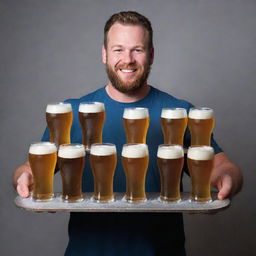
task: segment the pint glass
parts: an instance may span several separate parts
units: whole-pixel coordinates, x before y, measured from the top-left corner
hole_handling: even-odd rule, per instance
[[[145,182],[149,159],[148,148],[147,144],[124,144],[122,151],[122,162],[123,168],[125,172],[126,178],[126,200],[129,202],[142,202],[146,200],[145,187]]]
[[[188,124],[191,135],[191,145],[205,145],[210,146],[211,136],[214,126],[214,112],[212,109],[208,108],[191,108],[189,112]]]
[[[183,148],[179,145],[159,145],[157,155],[157,163],[160,174],[161,182],[161,188],[160,199],[167,202],[178,201],[180,200],[180,183],[182,170],[184,162],[184,153]]]
[[[163,108],[161,114],[161,126],[164,137],[164,144],[177,144],[183,146],[183,141],[184,135],[187,125],[187,114],[186,109],[182,108]]]
[[[101,144],[92,144],[90,152],[90,162],[94,178],[94,193],[93,198],[98,202],[110,202],[114,200],[113,185],[114,172],[115,172],[117,160],[116,147],[114,144],[106,143]]]
[[[126,143],[141,143],[145,144],[146,142],[146,137],[149,125],[149,113],[147,108],[125,108],[124,110],[123,117],[123,121],[125,130],[126,138]]]
[[[37,201],[50,201],[53,197],[53,182],[54,170],[56,165],[57,157],[57,149],[54,143],[47,142],[41,142],[35,143],[30,145],[29,152],[29,161],[32,171],[34,183],[33,186],[32,198]]]
[[[85,150],[84,145],[78,144],[63,144],[59,146],[58,157],[58,165],[60,169],[60,173],[62,178],[62,197],[64,201],[69,202],[78,202],[83,200],[82,189],[82,176],[84,168],[85,160]]]
[[[102,133],[105,120],[105,108],[104,103],[98,102],[83,102],[85,103],[80,103],[79,108],[79,119],[82,130],[83,142],[84,146],[85,144],[86,151],[89,151],[90,149],[91,144],[96,143],[102,143]]]
[[[72,107],[70,103],[59,102],[57,103],[48,104],[46,108],[46,119],[47,123],[50,133],[50,141],[55,143],[57,147],[62,144],[70,143],[70,133],[72,122],[73,116],[72,111]]]
[[[198,202],[211,202],[210,181],[213,166],[214,150],[212,147],[206,146],[193,146],[189,147],[187,155],[188,166],[190,175],[191,176],[192,186],[191,200]]]

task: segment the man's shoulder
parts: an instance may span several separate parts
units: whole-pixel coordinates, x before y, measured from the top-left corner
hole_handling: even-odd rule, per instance
[[[78,104],[82,103],[80,102],[93,101],[101,101],[104,96],[105,98],[105,91],[104,87],[102,87],[98,89],[79,98],[71,98],[64,101],[75,105]]]
[[[178,98],[174,96],[169,93],[156,88],[151,86],[152,90],[152,95],[159,101],[161,101],[162,105],[166,105],[168,106],[169,104],[176,105],[182,107],[189,108],[193,106],[190,102],[184,99]]]

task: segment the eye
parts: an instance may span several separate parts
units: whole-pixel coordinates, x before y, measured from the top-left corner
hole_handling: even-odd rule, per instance
[[[117,53],[119,53],[123,50],[121,49],[114,49],[113,51]]]
[[[142,53],[143,51],[144,50],[140,48],[137,48],[133,50],[138,53]]]

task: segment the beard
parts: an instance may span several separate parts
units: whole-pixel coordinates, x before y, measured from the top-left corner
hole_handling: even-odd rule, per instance
[[[108,61],[106,64],[106,71],[109,79],[114,88],[118,90],[119,92],[132,94],[134,93],[140,88],[146,84],[151,68],[149,61],[144,65],[146,66],[140,66],[136,64],[122,65],[120,64],[115,66],[114,69],[108,64]],[[127,69],[136,70],[138,73],[135,77],[129,81],[124,81],[119,77],[117,72],[121,69]]]

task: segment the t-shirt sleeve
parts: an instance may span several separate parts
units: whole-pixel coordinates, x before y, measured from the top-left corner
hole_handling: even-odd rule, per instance
[[[48,127],[46,127],[42,137],[41,136],[41,141],[50,141],[50,138],[49,131]]]

